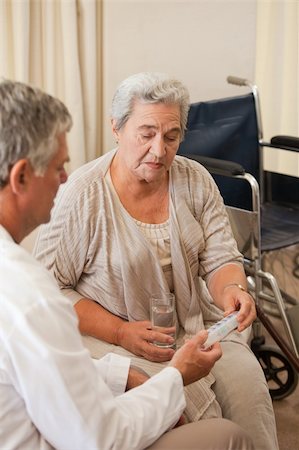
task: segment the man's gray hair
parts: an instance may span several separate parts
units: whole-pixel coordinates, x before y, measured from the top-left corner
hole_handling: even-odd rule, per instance
[[[39,89],[30,86],[23,83],[7,80],[0,81],[0,188],[7,184],[9,173],[13,165],[19,160],[25,158],[29,160],[36,174],[42,176],[44,173],[50,161],[55,154],[58,148],[58,143],[57,136],[62,133],[69,131],[72,125],[72,119],[70,114],[65,105],[59,100],[43,92]]]
[[[187,88],[178,80],[162,73],[148,72],[141,72],[133,75],[122,81],[116,91],[112,101],[111,116],[116,122],[116,130],[121,129],[127,121],[132,113],[135,101],[140,101],[144,103],[161,103],[178,105],[180,109],[181,140],[183,137],[187,122],[189,107],[189,94]]]

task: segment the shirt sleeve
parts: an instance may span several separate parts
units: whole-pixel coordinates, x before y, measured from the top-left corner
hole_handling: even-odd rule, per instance
[[[97,216],[95,204],[101,203],[97,196],[101,194],[93,186],[74,187],[72,183],[67,183],[61,187],[54,206],[50,222],[40,226],[33,251],[34,256],[53,274],[59,287],[64,295],[75,305],[84,295],[80,294],[76,289],[80,278],[87,269],[89,259],[90,261],[91,244],[97,225]]]
[[[93,359],[93,362],[99,374],[108,386],[115,396],[122,395],[125,391],[130,365],[130,359],[122,356],[111,353],[109,353],[99,360]]]
[[[234,237],[232,231],[224,203],[217,186],[210,174],[203,168],[197,170],[197,184],[197,186],[200,181],[201,189],[199,196],[194,193],[198,191],[197,187],[193,192],[194,197],[195,213],[196,217],[202,228],[204,237],[205,245],[199,256],[200,262],[200,267],[199,274],[206,282],[213,272],[226,264],[231,263],[243,264],[243,257],[239,251]]]
[[[53,447],[63,450],[82,450],[107,449],[122,450],[126,448],[141,450],[153,443],[157,438],[176,423],[185,407],[185,401],[181,374],[174,368],[165,369],[142,385],[114,397],[124,390],[125,374],[128,370],[128,361],[108,355],[104,360],[95,364],[83,344],[77,326],[77,317],[69,301],[63,296],[52,282],[47,284],[44,279],[40,279],[40,290],[36,289],[36,282],[22,290],[22,297],[29,296],[36,298],[36,302],[20,314],[6,343],[10,364],[10,371],[14,386],[26,406],[26,410],[32,422],[42,435]],[[109,379],[113,380],[108,386],[104,381]]]

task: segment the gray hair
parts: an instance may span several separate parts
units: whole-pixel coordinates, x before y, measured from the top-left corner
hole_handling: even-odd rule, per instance
[[[5,80],[0,83],[0,188],[6,185],[8,181],[8,175],[13,165],[20,159],[25,158],[29,160],[35,173],[40,176],[43,175],[48,165],[58,148],[58,143],[57,136],[62,133],[69,131],[72,125],[72,119],[70,114],[65,105],[59,100],[45,93],[38,89],[22,83],[8,80]]]
[[[116,122],[116,130],[121,129],[127,121],[132,113],[135,100],[147,103],[161,103],[178,105],[180,109],[180,117],[181,139],[183,139],[188,117],[189,105],[189,94],[187,88],[178,80],[166,74],[161,73],[142,72],[133,75],[122,81],[116,91],[112,101],[111,116]]]

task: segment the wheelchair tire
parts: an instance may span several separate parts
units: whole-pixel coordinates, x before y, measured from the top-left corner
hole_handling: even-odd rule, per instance
[[[284,354],[278,348],[261,345],[255,352],[255,354],[264,372],[268,384],[270,395],[273,400],[279,400],[288,396],[296,389],[298,382],[298,374]]]

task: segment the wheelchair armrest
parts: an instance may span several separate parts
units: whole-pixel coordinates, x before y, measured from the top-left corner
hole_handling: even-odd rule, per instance
[[[214,158],[193,154],[184,154],[183,156],[196,161],[202,165],[212,174],[239,178],[245,180],[250,184],[252,197],[252,211],[259,214],[260,209],[259,190],[259,186],[257,181],[251,174],[247,173],[243,167],[239,164],[231,161],[222,160]]]
[[[271,138],[270,143],[265,142],[261,141],[260,144],[263,146],[285,150],[297,152],[299,152],[299,138],[297,137],[291,136],[279,135]]]
[[[214,158],[199,155],[191,154],[186,154],[182,156],[184,156],[190,159],[194,160],[198,162],[206,168],[211,174],[221,175],[225,176],[232,177],[239,175],[245,175],[245,169],[239,164],[234,162],[222,160]]]

